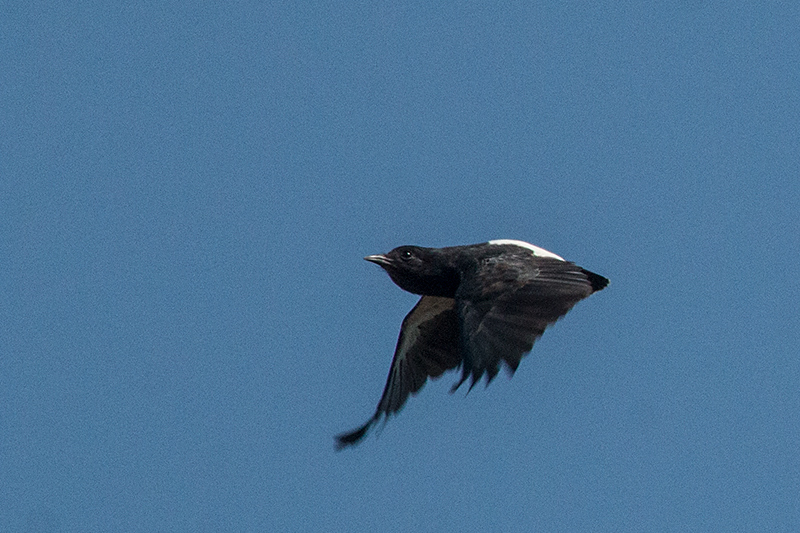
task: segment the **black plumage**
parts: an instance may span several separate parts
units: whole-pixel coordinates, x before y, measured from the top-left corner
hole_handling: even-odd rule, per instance
[[[435,249],[413,246],[401,246],[384,255],[372,255],[364,258],[381,266],[398,286],[405,290],[423,296],[403,321],[388,379],[374,415],[361,428],[336,437],[337,449],[357,444],[375,422],[400,410],[410,394],[417,394],[429,377],[436,378],[447,370],[461,367],[461,376],[451,393],[470,378],[469,390],[485,375],[488,386],[504,363],[510,374],[515,372],[521,360],[548,326],[563,316],[579,301],[607,286],[608,280],[543,249],[521,241],[497,240],[480,244]]]

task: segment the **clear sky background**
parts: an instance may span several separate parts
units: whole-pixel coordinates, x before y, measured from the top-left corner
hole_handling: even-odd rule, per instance
[[[0,531],[793,531],[800,531],[800,266],[800,3],[622,2],[318,2],[289,5],[247,0],[238,2],[11,2],[0,13]],[[525,239],[610,278],[609,288],[587,299],[544,335],[511,381],[502,375],[489,387],[448,395],[455,373],[427,385],[400,413],[356,448],[334,453],[333,436],[362,424],[373,412],[385,382],[401,320],[416,300],[361,257],[403,244],[438,246],[475,243],[498,238]]]

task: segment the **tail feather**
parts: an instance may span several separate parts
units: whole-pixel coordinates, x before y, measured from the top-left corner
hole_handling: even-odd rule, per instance
[[[593,292],[596,292],[605,288],[609,283],[608,279],[585,269],[581,269],[584,275],[586,276],[592,287]]]

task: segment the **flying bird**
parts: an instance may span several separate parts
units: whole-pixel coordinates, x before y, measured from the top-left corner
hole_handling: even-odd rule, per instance
[[[578,266],[553,253],[526,242],[503,239],[473,245],[436,248],[401,246],[385,254],[366,256],[365,260],[378,264],[401,289],[422,296],[403,321],[385,388],[374,414],[365,424],[353,431],[336,436],[336,448],[341,449],[358,443],[374,423],[399,411],[410,395],[415,395],[430,377],[436,378],[448,370],[461,366],[461,377],[451,388],[452,393],[469,379],[469,391],[485,375],[487,387],[504,365],[512,376],[523,357],[548,327],[567,313],[576,303],[608,285],[608,279]]]

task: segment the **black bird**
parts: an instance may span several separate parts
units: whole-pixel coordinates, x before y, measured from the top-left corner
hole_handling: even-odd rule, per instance
[[[494,240],[480,244],[440,248],[401,246],[384,255],[371,255],[364,258],[382,267],[400,288],[422,296],[403,321],[386,385],[374,415],[360,428],[336,437],[336,448],[341,449],[358,443],[375,422],[400,410],[410,394],[417,394],[429,377],[436,378],[445,371],[461,366],[461,379],[451,388],[452,393],[470,377],[470,390],[485,374],[487,387],[498,373],[503,361],[512,376],[523,357],[548,327],[567,313],[576,303],[608,285],[608,279],[584,269],[548,251],[525,242],[513,240]]]

